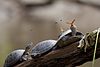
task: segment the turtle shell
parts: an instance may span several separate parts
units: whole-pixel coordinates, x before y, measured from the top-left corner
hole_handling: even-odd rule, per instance
[[[76,36],[72,36],[72,31],[70,29],[61,34],[59,38],[58,37],[57,45],[56,43],[57,47],[59,47],[60,48],[68,45],[75,42],[79,41],[83,36],[83,34],[82,33],[78,31],[76,32]]]
[[[25,50],[21,49],[17,50],[16,50],[10,53],[7,57],[5,61],[4,67],[13,67],[15,65],[17,65],[15,64],[19,61],[20,63],[19,59],[20,60]]]
[[[64,32],[60,35],[58,41],[60,39],[67,34],[70,34],[72,31],[70,29]]]
[[[37,45],[33,47],[32,50],[32,55],[31,53],[32,58],[40,57],[41,56],[46,54],[52,50],[55,45],[57,41],[55,40],[47,40],[40,42],[36,44]]]

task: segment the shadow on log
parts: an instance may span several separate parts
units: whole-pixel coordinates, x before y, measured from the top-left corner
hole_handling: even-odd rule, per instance
[[[93,56],[94,48],[95,45],[88,47],[86,52],[85,53],[83,49],[78,49],[77,47],[79,44],[79,42],[75,42],[75,43],[69,45],[65,47],[52,51],[46,55],[39,58],[26,61],[14,67],[73,67],[81,65],[86,62],[88,61],[92,61]],[[96,59],[100,57],[100,44],[99,46],[100,42],[100,37],[99,35],[98,45],[96,55]]]

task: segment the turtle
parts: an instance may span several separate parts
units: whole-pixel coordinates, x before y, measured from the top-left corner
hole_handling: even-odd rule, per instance
[[[55,46],[57,42],[57,40],[45,40],[43,41],[42,41],[36,44],[37,45],[33,47],[31,53],[31,57],[34,58],[38,58],[47,54],[51,51],[54,50]]]
[[[23,49],[17,49],[19,50],[15,50],[9,54],[8,55],[5,61],[4,66],[5,67],[12,67],[16,65],[17,65],[17,64],[22,62],[22,60],[20,60],[25,50]]]
[[[29,51],[31,47],[31,44],[28,44],[25,49],[26,50],[22,49],[19,49],[15,50],[8,54],[7,58],[5,60],[4,67],[12,67],[20,63],[29,59],[30,59],[29,55]]]
[[[82,39],[84,35],[83,34],[82,32],[78,31],[75,25],[74,26],[75,19],[71,21],[72,22],[68,24],[71,24],[70,29],[69,29],[61,34],[60,35],[59,37],[56,45],[57,45],[57,48],[60,48],[68,45],[78,41]]]

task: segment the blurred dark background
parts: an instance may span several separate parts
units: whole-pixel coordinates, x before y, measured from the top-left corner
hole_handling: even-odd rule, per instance
[[[64,30],[67,30],[69,27],[68,23],[67,25],[66,23],[71,20],[75,18],[76,18],[76,23],[75,23],[78,28],[78,30],[82,31],[83,33],[90,32],[100,27],[100,0],[0,0],[0,67],[2,67],[4,60],[9,53],[10,52],[16,49],[23,48],[25,48],[26,44],[32,42],[35,44],[33,46],[37,43],[43,40],[50,39],[57,39],[57,38],[60,33],[59,27],[55,24],[56,21],[60,23],[58,24],[63,27]],[[89,62],[78,67],[91,67],[91,62]],[[99,64],[100,60],[96,60],[96,67],[99,67],[100,63]],[[63,21],[60,21],[61,20]]]

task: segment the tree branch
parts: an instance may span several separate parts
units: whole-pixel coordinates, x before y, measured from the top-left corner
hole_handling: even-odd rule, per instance
[[[74,67],[82,64],[88,61],[91,61],[93,57],[94,46],[96,45],[88,46],[85,53],[84,51],[84,47],[80,49],[77,48],[78,44],[79,46],[79,42],[80,41],[76,42],[65,47],[52,51],[46,55],[39,58],[30,60],[23,62],[16,66],[14,67]],[[99,46],[100,42],[100,34],[99,36],[98,45],[96,55],[96,59],[100,57],[100,44]],[[95,32],[94,35],[96,35]]]

